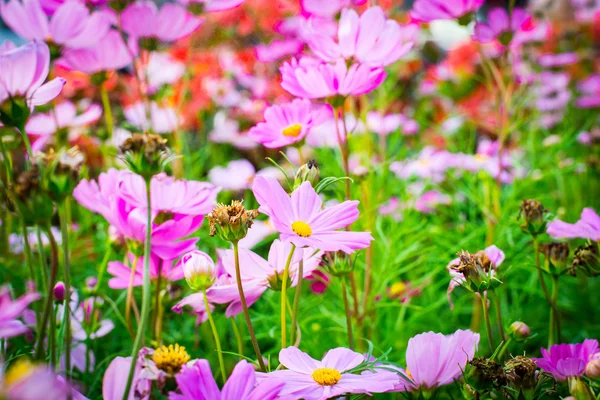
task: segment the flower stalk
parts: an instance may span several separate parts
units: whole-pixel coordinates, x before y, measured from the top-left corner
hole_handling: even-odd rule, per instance
[[[289,277],[289,269],[294,252],[295,252],[296,246],[292,243],[292,247],[288,256],[284,270],[282,279],[281,296],[281,309],[280,313],[281,317],[281,347],[282,349],[286,348],[287,342],[287,323],[286,316],[287,288],[287,284]]]
[[[226,381],[226,376],[224,363],[221,345],[217,329],[212,316],[212,312],[211,312],[206,290],[205,287],[202,291],[206,311],[211,328],[217,350],[220,370],[221,375],[223,383],[227,382]]]

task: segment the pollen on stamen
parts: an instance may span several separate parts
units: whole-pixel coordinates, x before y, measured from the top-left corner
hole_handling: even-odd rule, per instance
[[[296,221],[294,222],[293,222],[291,227],[293,231],[294,232],[298,235],[302,237],[308,237],[312,235],[312,230],[310,226],[306,223],[302,221]]]
[[[301,125],[297,123],[284,128],[282,131],[283,136],[292,137],[297,137],[302,131],[302,125]]]
[[[334,385],[340,381],[342,377],[340,372],[338,370],[330,368],[319,368],[313,371],[312,376],[313,380],[320,385],[326,386],[330,386]]]
[[[180,371],[184,364],[190,360],[189,354],[185,351],[185,347],[177,345],[162,346],[156,350],[152,356],[152,359],[160,370],[167,372],[167,374],[174,374]]]

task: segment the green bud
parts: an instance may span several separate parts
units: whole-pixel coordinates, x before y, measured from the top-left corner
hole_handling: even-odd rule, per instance
[[[294,185],[294,190],[298,188],[302,183],[308,181],[314,187],[319,183],[320,177],[320,173],[317,164],[315,160],[309,160],[306,164],[302,165],[298,170],[295,176]]]

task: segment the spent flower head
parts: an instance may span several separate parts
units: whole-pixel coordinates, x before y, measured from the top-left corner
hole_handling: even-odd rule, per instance
[[[503,367],[497,362],[493,360],[485,358],[475,358],[469,362],[471,368],[466,379],[473,388],[478,391],[484,391],[492,389],[499,389],[507,384],[507,379],[506,373]]]
[[[458,253],[459,261],[457,265],[453,265],[449,268],[462,274],[465,280],[462,286],[473,292],[481,292],[495,288],[501,282],[493,276],[495,266],[490,259],[486,251],[480,251],[474,254],[470,254],[468,251],[463,251]]]
[[[571,275],[575,277],[578,270],[588,277],[600,276],[600,257],[598,245],[595,243],[588,243],[588,244],[580,246],[576,249],[573,259],[568,269]]]
[[[548,210],[537,200],[528,200],[524,199],[521,204],[519,214],[519,220],[523,215],[524,221],[521,227],[524,232],[528,233],[534,237],[545,231],[546,225],[546,214]]]
[[[76,146],[67,150],[57,153],[52,149],[45,153],[39,152],[36,155],[36,162],[42,166],[43,174],[43,182],[54,199],[58,201],[63,201],[66,197],[70,196],[77,185],[79,181],[80,171],[85,159],[83,155]]]
[[[516,389],[533,389],[537,385],[539,372],[536,363],[530,358],[523,356],[516,356],[505,363],[504,368],[506,375],[506,377],[512,386]]]
[[[163,171],[168,163],[174,158],[167,144],[167,140],[159,135],[153,134],[133,134],[130,138],[126,139],[120,147],[120,150],[124,157],[125,162],[131,171],[141,176],[147,181],[153,176]]]
[[[210,225],[210,236],[217,234],[224,240],[234,243],[245,237],[254,220],[258,215],[258,210],[246,210],[243,205],[242,201],[237,200],[233,200],[230,205],[218,204],[207,217]]]

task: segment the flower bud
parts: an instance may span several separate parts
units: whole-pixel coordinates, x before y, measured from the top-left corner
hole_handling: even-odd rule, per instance
[[[24,96],[10,96],[0,104],[0,121],[5,125],[15,127],[20,129],[24,127],[31,113],[31,109]]]
[[[60,282],[57,282],[53,289],[53,294],[55,301],[59,302],[63,302],[65,300],[66,296],[66,289],[65,285],[62,281],[58,281]]]
[[[207,217],[210,227],[210,236],[217,234],[224,240],[234,243],[245,237],[249,228],[253,225],[253,221],[258,215],[258,210],[246,210],[241,201],[234,200],[229,206],[221,204],[217,205]]]
[[[141,175],[145,180],[149,181],[151,177],[163,171],[166,164],[173,159],[167,144],[167,140],[158,135],[152,134],[133,134],[130,138],[126,139],[120,147],[120,151],[124,156],[124,161],[130,170],[137,174]]]
[[[330,254],[329,253],[329,257],[325,260],[325,270],[332,275],[340,277],[344,276],[353,271],[354,267],[354,260],[352,260],[350,256],[343,252],[340,251],[336,253]]]
[[[515,336],[519,338],[524,339],[530,336],[531,332],[529,327],[523,322],[519,321],[516,321],[511,324],[510,328],[510,332],[514,334]]]
[[[294,190],[298,188],[302,183],[307,181],[310,182],[313,187],[317,185],[320,179],[320,173],[317,164],[315,160],[309,160],[308,162],[300,167],[296,173],[294,183]]]
[[[524,232],[530,233],[534,237],[544,232],[546,227],[545,216],[547,210],[538,200],[523,200],[520,208],[519,217],[524,216],[524,222],[521,226]]]
[[[186,253],[181,260],[182,266],[186,281],[191,288],[196,291],[202,291],[208,289],[214,284],[216,268],[212,259],[205,253],[197,250]]]
[[[585,375],[590,378],[595,379],[600,379],[600,358],[596,358],[589,361],[586,367],[585,371]]]
[[[271,275],[268,279],[269,284],[269,288],[274,291],[280,291],[282,290],[283,282],[283,275],[278,274],[280,273],[275,272],[275,274]],[[287,282],[286,283],[286,287],[291,287],[292,283],[291,277],[288,276]]]
[[[595,400],[595,396],[594,396],[586,382],[579,377],[568,377],[568,385],[570,394],[578,400]]]

